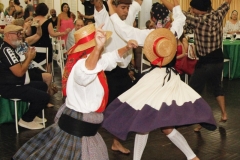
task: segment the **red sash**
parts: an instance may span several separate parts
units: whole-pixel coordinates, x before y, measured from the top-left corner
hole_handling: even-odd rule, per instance
[[[62,80],[62,91],[64,96],[67,96],[66,92],[67,82],[69,76],[72,69],[75,64],[79,59],[84,58],[90,53],[93,51],[94,47],[93,47],[84,51],[71,54],[68,55],[67,61],[65,66],[63,75]],[[96,112],[103,112],[105,110],[108,100],[109,91],[106,77],[104,71],[102,71],[98,73],[98,77],[100,82],[103,87],[104,91],[104,95],[102,101],[102,102],[99,108]]]
[[[73,67],[78,60],[85,57],[90,53],[93,51],[94,47],[93,47],[91,48],[90,48],[84,51],[73,53],[68,55],[67,61],[65,66],[63,75],[62,80],[62,90],[63,96],[67,96],[66,94],[66,90],[67,80]]]
[[[104,91],[104,95],[100,106],[98,110],[95,112],[103,112],[105,109],[108,102],[109,91],[106,77],[104,71],[102,71],[98,73],[98,77],[100,82],[103,87]]]

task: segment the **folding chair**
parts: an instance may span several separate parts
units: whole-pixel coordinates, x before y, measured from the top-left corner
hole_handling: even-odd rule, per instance
[[[19,133],[18,124],[18,117],[17,102],[22,100],[20,99],[13,98],[9,100],[15,101],[14,102],[14,106],[15,114],[15,123],[16,133]],[[44,108],[42,111],[42,115],[43,125],[45,129],[45,119]],[[0,96],[1,98],[1,94]]]
[[[229,63],[228,69],[229,71],[229,76],[228,74],[229,78],[229,80],[231,75],[230,72],[230,65],[231,67],[230,63],[230,59],[226,58],[224,58],[224,63],[227,62]],[[221,81],[223,81],[223,70],[222,73]],[[223,42],[222,44],[222,52],[223,50]]]
[[[198,60],[198,58],[196,54],[195,45],[193,43],[189,43],[188,48],[188,50],[187,55],[189,59]],[[188,78],[189,80],[188,76],[188,75],[189,74],[185,73],[185,83],[188,84]]]
[[[34,61],[31,63],[35,64],[33,65],[44,71],[47,72],[47,71],[44,67],[45,63],[46,64],[46,68],[48,68],[48,47],[35,47],[37,54],[46,54],[46,59],[45,59],[42,61],[38,63]]]
[[[18,126],[18,118],[17,103],[19,101],[21,101],[21,99],[17,99],[13,98],[14,99],[9,99],[13,101],[14,101],[15,115],[15,119],[16,133],[19,133]],[[44,108],[42,111],[42,122],[45,129],[45,119]]]
[[[64,67],[65,67],[64,56],[63,57],[64,53],[68,52],[67,51],[65,45],[65,41],[60,39],[61,40],[56,40],[52,42],[53,47],[54,51],[54,55],[53,53],[54,58],[53,59],[57,61],[57,63],[59,66],[61,71],[61,75],[63,75]],[[53,62],[52,64],[52,69],[53,67]],[[57,51],[57,55],[56,53]]]

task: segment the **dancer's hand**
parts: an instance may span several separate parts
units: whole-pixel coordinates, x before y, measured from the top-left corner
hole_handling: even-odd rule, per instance
[[[99,50],[101,50],[105,44],[106,40],[106,31],[103,31],[102,28],[104,24],[100,25],[97,29],[96,27],[95,41],[96,39],[96,48]]]
[[[126,47],[127,47],[128,51],[130,49],[137,48],[138,46],[138,44],[136,40],[129,40]]]

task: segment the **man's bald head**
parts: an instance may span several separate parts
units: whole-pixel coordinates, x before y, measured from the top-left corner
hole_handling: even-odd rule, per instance
[[[77,19],[75,22],[75,31],[76,31],[84,26],[84,21],[81,19]]]

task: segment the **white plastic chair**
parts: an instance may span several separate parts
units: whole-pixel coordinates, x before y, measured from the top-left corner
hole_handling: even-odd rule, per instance
[[[19,133],[18,126],[18,117],[17,106],[17,102],[22,100],[20,99],[12,98],[14,99],[9,99],[13,101],[14,101],[15,115],[15,119],[16,133]],[[42,122],[45,129],[45,119],[44,108],[42,111],[42,118],[43,122]]]
[[[193,43],[189,43],[188,48],[188,53],[187,51],[188,56],[187,54],[188,58],[193,59],[199,60],[198,59],[198,58],[196,54],[195,45]],[[188,74],[185,73],[185,83],[188,84],[188,78],[189,80],[188,75]]]
[[[231,75],[230,72],[230,65],[231,67],[230,63],[230,59],[226,59],[225,57],[224,62],[224,63],[227,62],[229,63],[228,69],[229,71],[229,76],[228,74],[229,78],[229,80]],[[223,70],[222,73],[221,81],[223,81]]]
[[[20,99],[12,98],[14,99],[9,99],[13,101],[14,101],[14,105],[15,115],[15,123],[16,133],[19,133],[18,126],[18,118],[17,103],[19,101],[21,101],[21,99]],[[43,125],[45,129],[45,120],[44,122],[45,118],[44,109],[42,111],[42,115]],[[1,98],[1,94],[0,96]]]
[[[37,54],[46,54],[46,60],[45,58],[42,62],[36,63],[38,62],[33,61],[34,66],[36,66],[40,69],[46,72],[48,71],[44,68],[45,63],[46,64],[46,68],[48,68],[48,47],[35,47]]]
[[[53,57],[54,57],[53,60],[56,60],[58,65],[59,65],[61,71],[61,75],[63,75],[64,68],[65,66],[64,57],[64,53],[68,52],[67,51],[65,45],[65,41],[60,39],[61,40],[53,40],[53,42],[52,43],[54,52]],[[52,68],[54,68],[53,63],[52,64]],[[58,52],[56,55],[55,52]],[[54,76],[54,73],[53,74]]]

